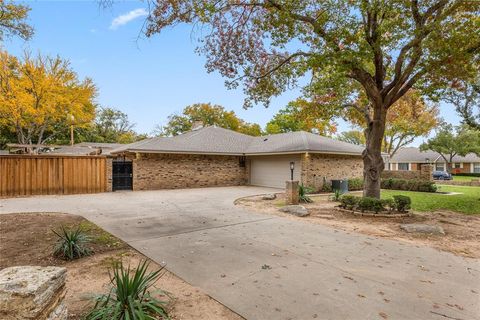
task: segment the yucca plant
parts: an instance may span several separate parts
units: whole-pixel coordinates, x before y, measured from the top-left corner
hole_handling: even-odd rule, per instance
[[[313,189],[308,187],[305,187],[302,183],[299,187],[299,199],[300,201],[306,203],[310,203],[314,201],[306,194],[313,191]]]
[[[111,280],[112,287],[108,294],[97,296],[95,306],[85,318],[89,320],[148,320],[169,319],[166,307],[169,302],[158,300],[152,296],[150,290],[154,284],[162,275],[163,268],[152,272],[147,272],[149,264],[146,260],[139,263],[135,270],[131,270],[130,267],[125,268],[122,263],[115,264],[112,269]],[[160,293],[167,294],[160,291]]]
[[[333,194],[330,199],[331,199],[331,201],[339,202],[342,195],[342,193],[339,189],[335,189]]]
[[[64,226],[63,225],[59,231],[52,230],[58,237],[57,241],[54,248],[54,255],[58,256],[66,260],[72,260],[86,256],[90,255],[92,252],[87,246],[90,241],[90,239],[83,230],[79,226],[75,229],[69,229]]]

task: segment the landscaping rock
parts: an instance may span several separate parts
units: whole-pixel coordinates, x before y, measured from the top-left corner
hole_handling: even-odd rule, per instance
[[[445,235],[445,233],[442,227],[423,224],[401,224],[400,227],[403,230],[409,233],[421,233],[426,234],[441,235]]]
[[[66,320],[68,315],[67,309],[63,301],[65,294],[65,289],[66,269],[59,267],[49,267],[21,266],[6,268],[0,271],[0,318],[7,320],[25,319],[48,320]]]
[[[307,210],[304,206],[298,205],[288,205],[286,206],[281,208],[280,211],[284,212],[300,217],[308,216],[309,214]]]
[[[262,200],[275,200],[277,198],[276,194],[266,194],[268,195],[264,195],[262,198]]]

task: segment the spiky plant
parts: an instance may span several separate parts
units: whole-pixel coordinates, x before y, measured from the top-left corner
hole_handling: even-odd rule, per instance
[[[109,293],[98,296],[94,307],[86,317],[87,320],[145,320],[169,319],[166,308],[167,302],[156,299],[151,294],[150,290],[154,284],[162,275],[163,268],[152,272],[147,272],[149,264],[147,261],[140,262],[135,270],[131,270],[130,267],[125,268],[122,263],[115,264],[112,269],[111,280],[112,287]]]
[[[339,189],[335,189],[333,194],[330,199],[331,199],[331,201],[339,202],[342,195],[342,193]]]
[[[79,227],[72,229],[67,228],[62,225],[59,231],[52,230],[58,237],[57,241],[54,248],[54,255],[58,256],[66,260],[72,260],[86,256],[90,255],[92,252],[87,246],[90,241],[90,239],[83,230]]]
[[[305,186],[302,183],[299,187],[299,199],[300,201],[306,203],[310,203],[314,201],[306,194],[313,191],[313,189]]]

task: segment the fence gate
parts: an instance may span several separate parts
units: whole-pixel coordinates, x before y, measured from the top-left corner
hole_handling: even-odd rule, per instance
[[[112,161],[112,191],[121,190],[132,190],[133,182],[133,178],[132,161]]]

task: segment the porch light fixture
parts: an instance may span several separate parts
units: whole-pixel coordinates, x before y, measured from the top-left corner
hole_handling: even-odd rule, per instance
[[[293,180],[294,167],[295,163],[294,162],[290,162],[291,179],[292,182]]]
[[[427,164],[430,164],[430,160],[431,159],[427,158],[425,159]]]

